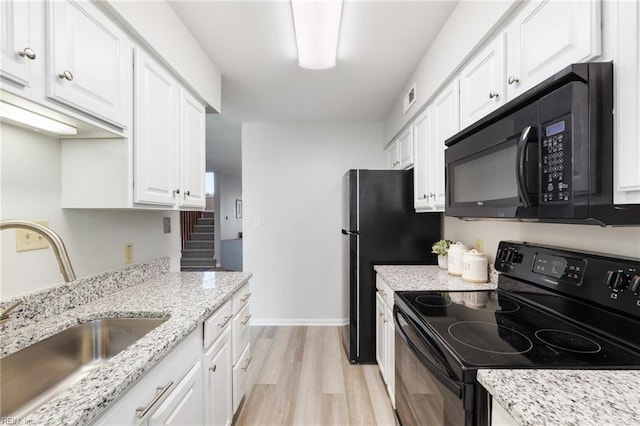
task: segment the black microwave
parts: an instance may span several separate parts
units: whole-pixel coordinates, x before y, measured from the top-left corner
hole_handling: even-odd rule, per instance
[[[603,225],[631,225],[640,223],[640,205],[613,205],[613,63],[574,63],[528,91],[445,141],[446,183],[445,215],[472,219],[493,218],[568,223],[589,223]]]

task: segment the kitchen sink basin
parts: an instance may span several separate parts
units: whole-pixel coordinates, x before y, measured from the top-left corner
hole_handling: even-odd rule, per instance
[[[164,318],[115,318],[99,319],[77,325],[64,330],[48,338],[14,353],[0,360],[0,417],[21,417],[33,411],[84,377],[91,371],[119,353],[168,319]]]

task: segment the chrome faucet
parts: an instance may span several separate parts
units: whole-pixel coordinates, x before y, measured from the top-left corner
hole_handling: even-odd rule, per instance
[[[9,320],[10,313],[22,304],[24,302],[21,300],[19,300],[4,310],[0,312],[0,324],[3,324]]]
[[[61,272],[65,281],[68,282],[75,280],[76,278],[73,268],[70,261],[64,244],[59,235],[49,228],[33,221],[16,219],[9,219],[7,220],[0,220],[0,230],[9,229],[23,229],[30,230],[44,237],[50,243],[56,257]]]

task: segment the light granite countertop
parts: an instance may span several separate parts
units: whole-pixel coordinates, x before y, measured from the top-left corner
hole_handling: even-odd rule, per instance
[[[500,370],[478,370],[478,381],[491,393],[494,403],[498,403],[521,425],[603,426],[608,425],[623,426],[640,425],[640,370],[536,370],[524,369],[516,370],[502,369]]]
[[[492,290],[497,287],[497,279],[498,273],[491,267],[490,282],[483,284],[471,283],[464,281],[461,277],[449,275],[447,271],[438,267],[437,265],[375,265],[374,269],[394,291],[453,291]]]
[[[14,329],[3,330],[1,334],[3,356],[78,323],[106,317],[156,317],[169,316],[168,320],[92,372],[22,420],[31,424],[85,424],[93,419],[168,353],[205,319],[227,300],[250,279],[251,273],[233,272],[188,272],[184,273],[164,273],[70,309],[42,318],[34,318],[28,323]]]

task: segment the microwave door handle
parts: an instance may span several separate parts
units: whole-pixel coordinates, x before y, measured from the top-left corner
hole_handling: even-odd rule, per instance
[[[411,350],[419,359],[422,363],[445,387],[459,398],[462,398],[462,388],[459,383],[451,379],[448,375],[444,373],[423,354],[408,337],[399,322],[398,315],[402,315],[401,311],[394,307],[394,319],[396,323],[396,330],[404,342],[408,345]],[[408,320],[407,322],[408,326],[412,327]]]
[[[532,126],[527,126],[522,132],[517,145],[517,155],[516,174],[519,196],[525,207],[530,207],[532,204],[526,187],[525,168],[525,163],[526,147],[530,141],[529,139],[532,132]]]

